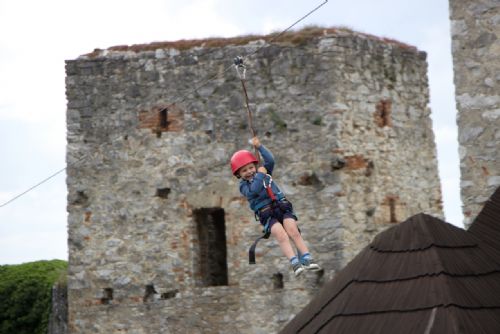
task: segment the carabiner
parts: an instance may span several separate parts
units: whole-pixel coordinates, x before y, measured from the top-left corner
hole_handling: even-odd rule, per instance
[[[270,174],[266,174],[267,177],[269,177],[269,181],[267,185],[266,184],[266,177],[264,177],[263,182],[264,189],[265,187],[266,189],[270,187],[271,187],[272,181],[273,183],[272,178]]]
[[[273,191],[272,190],[272,178],[270,174],[267,174],[265,175],[269,177],[269,181],[267,185],[266,186],[265,177],[263,180],[263,185],[268,195],[274,203],[275,200],[276,202],[276,197]]]

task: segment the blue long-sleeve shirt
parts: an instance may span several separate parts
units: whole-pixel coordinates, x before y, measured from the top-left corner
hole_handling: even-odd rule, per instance
[[[241,194],[246,197],[249,202],[250,207],[255,213],[261,208],[271,203],[272,201],[265,188],[263,183],[264,179],[268,185],[269,181],[269,176],[261,172],[257,172],[252,180],[241,180],[239,186]],[[271,176],[274,168],[274,158],[272,153],[262,145],[258,149],[263,159],[263,165],[266,169],[268,174]],[[280,200],[284,198],[284,195],[274,181],[271,184],[271,188],[277,199]]]

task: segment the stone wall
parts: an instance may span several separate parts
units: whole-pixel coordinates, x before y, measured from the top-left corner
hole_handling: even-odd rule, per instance
[[[498,0],[467,1],[459,0],[450,0],[450,7],[452,42],[452,48],[454,63],[454,77],[458,115],[460,165],[461,169],[461,194],[465,219],[464,223],[467,228],[479,212],[486,201],[500,184],[500,161],[499,157],[500,147],[500,4]]]
[[[67,288],[66,284],[57,283],[52,287],[51,296],[51,309],[49,317],[48,330],[47,329],[48,334],[68,334],[68,303]]]
[[[304,38],[298,32],[289,39],[271,43],[259,38],[240,45],[227,41],[220,47],[196,46],[183,50],[161,44],[100,50],[67,62],[67,163],[69,251],[69,332],[79,333],[275,333],[311,299],[321,285],[338,271],[381,230],[422,211],[442,218],[441,196],[430,116],[426,56],[412,47],[348,31],[322,30],[320,36]],[[304,237],[324,271],[295,279],[275,240],[269,239],[258,244],[257,265],[249,265],[247,250],[261,230],[238,191],[238,181],[232,177],[228,162],[233,151],[248,147],[249,133],[240,82],[230,65],[234,57],[259,52],[247,58],[247,85],[256,128],[263,143],[273,151],[277,162],[273,177],[293,203]],[[206,251],[211,247],[224,261],[226,271],[217,269],[223,280],[207,275],[205,261],[212,261]],[[217,226],[205,233],[224,233],[226,245],[209,244],[200,233],[200,225],[217,222]]]

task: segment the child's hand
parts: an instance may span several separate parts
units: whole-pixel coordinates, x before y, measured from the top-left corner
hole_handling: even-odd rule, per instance
[[[258,149],[261,145],[260,141],[257,136],[256,136],[252,138],[252,142],[253,146],[257,147]]]
[[[262,166],[258,168],[257,171],[264,174],[267,174],[267,169],[264,167]]]

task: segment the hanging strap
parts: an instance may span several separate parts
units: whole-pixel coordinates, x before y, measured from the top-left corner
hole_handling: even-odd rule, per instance
[[[269,227],[269,223],[271,219],[270,217],[264,226],[263,235],[257,238],[254,242],[249,249],[249,264],[254,264],[256,263],[255,256],[255,252],[257,244],[261,239],[267,239],[270,237],[271,233]]]
[[[267,239],[269,238],[271,233],[270,232],[266,232],[265,234],[257,238],[251,246],[249,250],[249,264],[254,264],[256,263],[255,258],[255,250],[258,242],[262,239]]]

